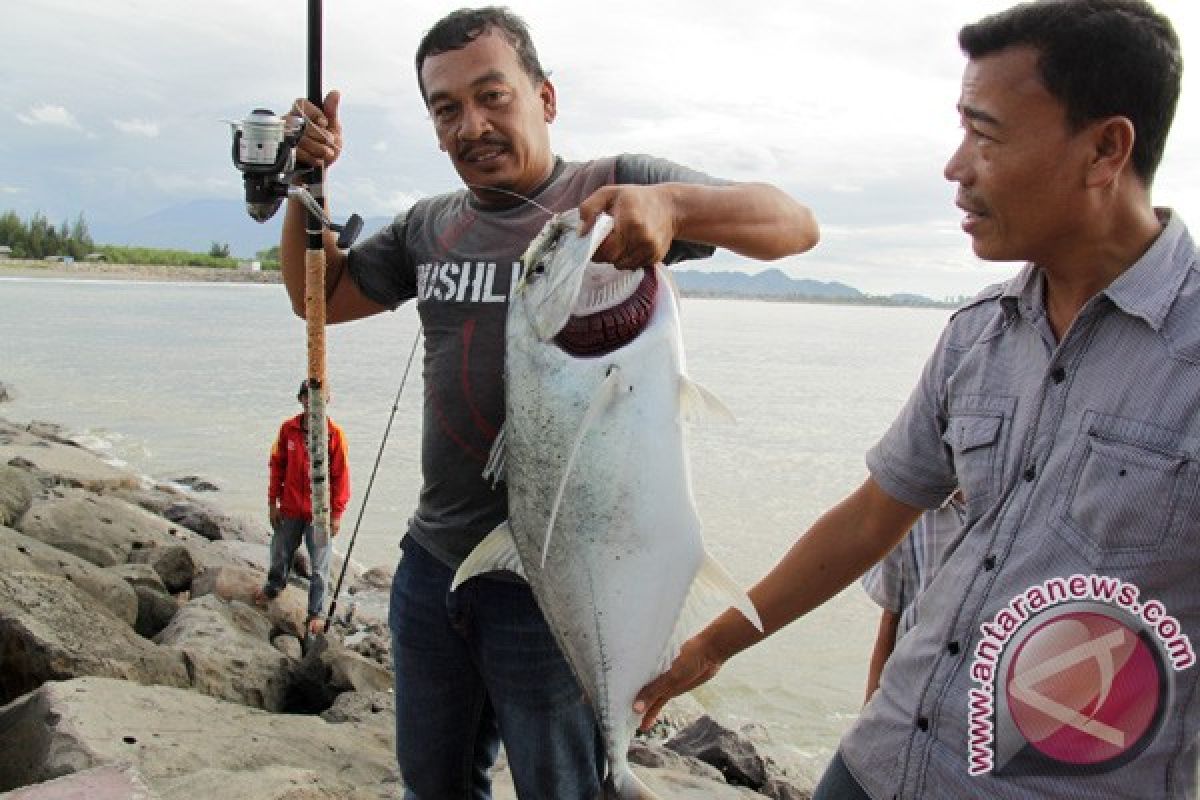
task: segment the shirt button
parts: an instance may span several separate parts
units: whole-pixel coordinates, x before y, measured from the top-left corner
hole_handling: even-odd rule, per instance
[[[960,644],[956,641],[952,641],[947,644],[947,651],[952,655],[957,655],[960,651]]]
[[[917,723],[917,727],[923,732],[928,731],[929,727],[929,720],[923,716],[918,718]]]
[[[1031,482],[1035,479],[1036,475],[1036,468],[1031,465],[1024,470],[1022,478],[1027,482]]]
[[[990,571],[994,569],[996,565],[997,561],[995,555],[988,555],[984,560],[984,566],[985,570]]]
[[[1055,384],[1060,384],[1065,380],[1066,372],[1064,368],[1058,367],[1052,371],[1051,376],[1052,379]]]

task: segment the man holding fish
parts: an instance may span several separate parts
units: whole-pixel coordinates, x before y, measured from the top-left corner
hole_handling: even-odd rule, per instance
[[[756,259],[775,259],[810,249],[817,241],[817,226],[807,209],[771,185],[724,182],[660,159],[626,155],[578,164],[556,158],[548,139],[557,101],[522,20],[504,9],[485,8],[451,13],[425,34],[416,56],[418,82],[441,150],[448,156],[466,188],[420,201],[381,231],[344,253],[326,237],[328,322],[358,319],[416,300],[426,338],[423,458],[424,487],[402,544],[404,552],[393,583],[390,618],[396,674],[397,754],[408,800],[491,797],[490,770],[502,740],[519,797],[552,800],[597,797],[605,779],[605,749],[593,713],[527,585],[506,571],[477,575],[452,592],[453,574],[472,551],[508,517],[508,497],[481,474],[504,419],[504,354],[506,309],[521,276],[521,256],[552,213],[579,208],[573,234],[587,233],[602,213],[612,228],[592,257],[625,270],[710,256],[716,246]],[[331,165],[341,152],[340,95],[332,91],[321,109],[301,100],[292,109],[310,120],[299,148],[300,160]],[[284,279],[296,313],[303,313],[304,210],[290,202],[281,247]],[[632,319],[629,305],[609,310],[598,341],[586,335],[589,347],[618,348],[638,332],[615,321]],[[626,303],[646,300],[635,292]]]
[[[958,41],[968,59],[958,103],[963,139],[945,167],[975,253],[986,260],[1027,262],[1011,281],[987,289],[952,316],[907,405],[867,457],[870,478],[815,523],[750,593],[766,633],[730,610],[686,644],[671,670],[641,691],[636,707],[651,720],[666,699],[710,679],[729,658],[828,600],[889,551],[925,509],[936,508],[959,486],[966,497],[965,532],[920,598],[920,622],[900,640],[868,705],[843,739],[813,798],[1196,797],[1200,704],[1194,640],[1200,635],[1200,307],[1197,249],[1179,214],[1151,203],[1151,189],[1181,89],[1180,45],[1170,22],[1141,0],[1058,0],[1023,4],[962,28]]]

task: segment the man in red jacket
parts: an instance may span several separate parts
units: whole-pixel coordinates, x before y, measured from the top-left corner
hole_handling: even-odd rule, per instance
[[[308,399],[308,384],[302,381],[297,397],[304,409],[301,413],[284,421],[272,448],[269,461],[268,509],[273,535],[270,546],[270,567],[265,585],[256,592],[255,601],[262,605],[277,596],[286,586],[291,564],[301,541],[305,543],[310,558],[311,574],[308,601],[307,628],[314,635],[322,629],[321,616],[326,588],[331,544],[329,540],[318,541],[312,523],[310,464],[306,443]],[[349,498],[349,478],[344,434],[339,426],[327,418],[331,520],[331,536],[336,536]]]

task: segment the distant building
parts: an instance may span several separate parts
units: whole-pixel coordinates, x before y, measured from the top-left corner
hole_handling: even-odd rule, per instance
[[[85,255],[85,261],[92,262],[104,262],[108,260],[106,254],[102,253],[95,252]]]
[[[4,245],[0,245],[0,258],[8,259],[12,257],[12,250],[10,246]]]
[[[252,271],[254,272],[261,271],[261,262],[257,260],[252,260],[248,261],[239,261],[239,269],[246,271]]]

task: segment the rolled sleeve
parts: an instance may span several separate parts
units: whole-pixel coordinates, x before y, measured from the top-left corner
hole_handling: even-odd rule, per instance
[[[399,215],[390,223],[349,250],[347,254],[347,267],[351,278],[366,297],[393,310],[403,302],[415,296],[416,289],[415,268],[406,241],[407,222],[410,211]]]
[[[866,454],[866,464],[871,476],[887,494],[899,501],[921,508],[930,509],[939,507],[957,487],[953,461],[942,439],[942,430],[945,424],[945,371],[947,334],[943,333],[942,340],[925,366],[919,381],[902,410],[883,437]]]

